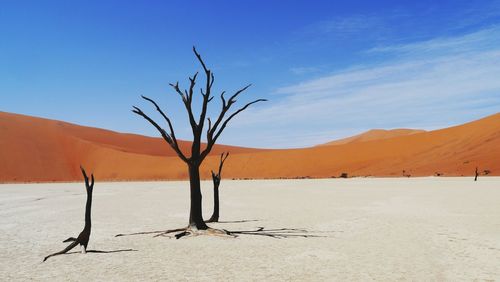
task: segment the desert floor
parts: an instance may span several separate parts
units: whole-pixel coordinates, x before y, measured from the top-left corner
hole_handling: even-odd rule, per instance
[[[63,240],[71,236],[76,237],[83,227],[85,196],[85,189],[82,183],[60,184],[0,184],[0,280],[49,280],[53,281],[84,280],[118,281],[127,280],[241,280],[245,281],[266,280],[321,281],[330,280],[377,280],[381,281],[408,280],[431,281],[500,280],[500,177],[480,177],[476,183],[470,178],[429,178],[402,179],[361,179],[237,181],[222,180],[221,189],[221,222],[210,226],[230,230],[281,229],[305,229],[309,234],[323,237],[277,239],[259,235],[242,235],[237,238],[201,236],[177,240],[149,235],[114,237],[115,234],[176,228],[186,225],[188,214],[188,182],[156,182],[96,183],[94,190],[93,227],[89,250],[117,252],[80,254],[76,248],[71,254],[53,257],[42,264],[43,257],[64,248]],[[210,216],[212,204],[211,182],[203,182],[205,218]]]

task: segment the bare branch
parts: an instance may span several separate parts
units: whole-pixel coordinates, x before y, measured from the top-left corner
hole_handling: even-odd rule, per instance
[[[83,175],[86,186],[87,187],[89,187],[89,183],[88,179],[89,180],[85,170],[81,164],[80,167],[82,174]]]
[[[213,141],[216,142],[216,141],[229,122],[232,118],[246,109],[251,105],[260,102],[264,102],[268,100],[266,99],[258,99],[256,100],[251,102],[246,104],[246,105],[239,109],[228,117],[224,122],[220,128],[215,136],[214,135]]]
[[[204,70],[206,75],[206,82],[205,91],[202,90],[204,89],[200,89],[201,93],[203,97],[202,107],[198,124],[198,129],[197,134],[199,134],[194,137],[201,137],[202,129],[203,131],[204,122],[206,117],[207,107],[208,104],[211,100],[210,93],[211,95],[211,90],[214,80],[214,76],[212,72],[207,68],[200,54],[197,52],[195,47],[193,45],[193,51]]]
[[[169,127],[170,131],[170,137],[171,137],[174,144],[174,145],[178,147],[178,144],[173,127],[171,121],[167,116],[161,109],[155,101],[145,96],[141,95],[142,98],[148,101],[154,105],[156,109],[162,116],[166,121]]]
[[[209,71],[202,59],[201,56],[196,50],[195,46],[193,46],[193,51],[195,54],[197,58],[201,64],[205,72],[209,72]]]
[[[224,121],[219,129],[217,129],[217,125],[223,118],[228,109],[232,106],[228,103],[227,105],[222,111],[219,116],[219,118],[217,122],[213,125],[212,129],[208,135],[207,136],[207,146],[203,152],[202,151],[201,158],[202,160],[209,154],[213,146],[227,125],[231,119],[240,113],[245,110],[251,105],[256,103],[261,102],[267,101],[267,99],[257,99],[247,104],[232,114]]]
[[[186,109],[188,113],[190,124],[193,129],[193,133],[195,128],[197,128],[197,125],[195,120],[194,117],[191,106],[191,100],[193,89],[195,85],[196,81],[195,82],[198,73],[194,73],[196,74],[192,78],[190,77],[189,79],[191,83],[190,86],[190,91],[185,90],[184,93],[180,90],[178,82],[175,84],[169,84],[181,97]]]
[[[176,84],[171,84],[173,83],[168,84],[181,96],[183,102],[186,103],[187,101],[187,96],[188,96],[187,92],[183,93],[180,89],[179,87],[179,83],[177,81]]]
[[[230,98],[228,102],[228,104],[234,103],[237,101],[235,100],[237,96],[246,90],[252,85],[250,84],[249,84],[243,88],[239,90],[232,96]]]
[[[236,101],[235,98],[251,86],[251,84],[250,84],[239,90],[234,94],[233,94],[227,102],[226,101],[224,97],[225,91],[221,93],[222,107],[222,108],[221,112],[212,129],[212,130],[211,134],[213,138],[213,135],[222,121],[226,113],[230,108]]]
[[[224,90],[221,94],[222,106],[223,109],[226,105],[226,101],[224,97],[225,92]]]
[[[197,71],[192,78],[190,77],[189,76],[190,83],[188,99],[189,105],[191,105],[192,99],[193,94],[195,85],[196,84],[196,80],[198,73]]]
[[[145,119],[157,129],[160,133],[163,138],[172,148],[183,161],[188,162],[188,160],[177,145],[174,143],[170,135],[166,133],[166,131],[161,127],[152,119],[147,115],[139,108],[135,106],[132,107],[135,108],[131,111],[138,115],[143,117]]]
[[[210,118],[207,118],[208,123],[207,136],[208,139],[208,136],[210,132],[212,127],[212,123]]]
[[[139,108],[135,106],[133,106],[134,110],[131,111],[141,116],[153,125],[160,133],[167,143],[172,144],[172,140],[171,138],[162,127],[161,127],[152,119],[148,116]]]
[[[223,128],[217,133],[216,133],[227,112],[236,101],[235,98],[251,86],[251,83],[243,88],[237,91],[230,98],[227,102],[224,97],[225,91],[221,93],[222,107],[221,111],[216,121],[210,131],[207,132],[207,146],[204,152],[202,152],[202,159],[206,157],[210,151],[213,145],[216,141],[218,137],[222,132]],[[248,104],[244,107],[231,116],[223,123],[223,127],[225,127],[228,121],[237,114],[245,109],[253,103],[260,102],[258,101],[265,101],[261,99]]]
[[[218,172],[218,176],[220,179],[221,175],[222,169],[225,161],[229,155],[229,152],[224,153],[224,151],[221,155],[219,168]]]

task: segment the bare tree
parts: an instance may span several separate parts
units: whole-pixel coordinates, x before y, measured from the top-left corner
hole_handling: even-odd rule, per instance
[[[221,174],[223,166],[225,161],[229,155],[229,152],[225,153],[227,154],[222,153],[220,158],[220,162],[217,174],[213,172],[215,171],[211,171],[214,188],[214,209],[212,215],[208,221],[205,222],[218,222],[219,216],[219,189],[221,178]]]
[[[222,105],[220,112],[217,118],[214,122],[209,118],[207,118],[207,112],[208,104],[213,100],[212,92],[212,88],[214,81],[214,74],[207,67],[199,54],[193,46],[193,51],[196,57],[203,69],[206,79],[204,87],[200,88],[202,99],[201,109],[199,118],[195,118],[192,107],[192,104],[198,72],[189,78],[189,88],[182,91],[178,82],[170,85],[173,89],[181,98],[188,115],[190,125],[192,130],[193,138],[191,149],[191,156],[186,156],[179,147],[171,120],[163,111],[154,100],[144,96],[141,97],[151,103],[163,118],[168,126],[168,132],[139,108],[134,106],[133,112],[141,116],[157,129],[163,138],[172,148],[181,160],[187,164],[190,182],[190,214],[188,227],[178,235],[182,236],[209,229],[205,223],[202,216],[202,196],[200,188],[200,175],[199,170],[200,166],[211,150],[230,120],[253,104],[267,100],[263,99],[258,99],[248,103],[231,114],[227,114],[231,108],[236,102],[236,98],[252,85],[248,85],[237,91],[227,100],[224,96],[225,92],[222,92],[220,96]],[[202,148],[201,138],[204,132],[205,123],[209,123],[206,132],[206,146]]]
[[[474,181],[478,181],[477,180],[479,174],[478,169],[476,166],[475,172],[475,176]]]
[[[71,237],[62,242],[73,242],[61,251],[57,252],[45,257],[43,261],[47,260],[50,257],[67,253],[69,251],[75,247],[80,244],[82,248],[82,253],[86,253],[86,249],[88,244],[91,232],[91,217],[92,195],[94,183],[94,177],[91,173],[91,181],[89,184],[89,179],[83,167],[80,167],[85,181],[87,196],[85,214],[85,224],[84,228],[81,232],[77,238]]]

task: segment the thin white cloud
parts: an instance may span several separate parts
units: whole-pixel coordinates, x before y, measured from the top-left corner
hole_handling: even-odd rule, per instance
[[[268,133],[261,136],[260,144],[269,144],[274,147],[292,146],[308,146],[330,141],[335,136],[329,137],[324,132],[345,132],[378,127],[388,128],[403,127],[433,128],[437,125],[444,126],[476,118],[496,112],[500,107],[500,44],[496,44],[500,33],[500,28],[494,27],[458,37],[443,38],[406,45],[388,46],[375,51],[392,52],[396,59],[382,64],[366,66],[360,66],[315,79],[277,89],[276,101],[249,112],[241,119],[235,122],[235,126],[256,127]],[[234,137],[231,142],[240,143]],[[323,132],[315,135],[311,132]]]
[[[407,53],[420,54],[430,52],[440,52],[438,51],[452,52],[456,53],[487,48],[495,48],[499,46],[500,40],[500,30],[499,26],[495,26],[483,30],[457,37],[439,38],[416,43],[388,46],[381,46],[370,49],[368,52],[390,52]]]
[[[379,15],[373,15],[359,14],[357,15],[353,15],[333,18],[317,22],[307,26],[297,31],[295,35],[300,42],[307,42],[307,44],[319,44],[333,40],[361,40],[366,41],[366,40],[380,37],[388,31],[388,26],[387,19]],[[390,15],[391,19],[399,17],[399,13],[394,12],[394,15]]]
[[[342,17],[336,18],[326,21],[320,22],[314,26],[317,31],[323,33],[349,34],[356,33],[369,29],[373,29],[374,26],[378,26],[382,24],[383,20],[381,17],[377,17],[372,15],[352,15],[348,17]]]
[[[321,69],[318,67],[292,67],[294,68],[290,68],[290,72],[291,72],[296,75],[300,75],[312,73],[319,71]]]

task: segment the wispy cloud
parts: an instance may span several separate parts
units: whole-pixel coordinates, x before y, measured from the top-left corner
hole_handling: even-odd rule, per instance
[[[387,30],[387,19],[381,16],[360,14],[341,17],[337,17],[317,22],[307,26],[297,32],[300,40],[304,40],[304,37],[308,39],[310,43],[317,43],[332,40],[355,40],[366,40],[369,38],[377,37],[386,32]]]
[[[324,21],[317,23],[314,27],[318,32],[325,33],[348,34],[357,33],[368,29],[372,29],[376,26],[380,26],[383,22],[383,18],[372,15],[352,15],[348,17],[342,17],[334,18],[330,20]]]
[[[353,132],[379,127],[389,128],[402,127],[412,127],[428,129],[462,122],[496,112],[500,107],[500,80],[497,76],[500,72],[500,27],[492,27],[480,31],[455,37],[441,38],[404,45],[385,46],[370,50],[370,52],[385,52],[392,56],[392,60],[382,63],[355,67],[337,72],[326,76],[277,89],[275,102],[247,113],[245,118],[238,121],[236,125],[255,126],[269,133],[262,136],[260,142],[281,148],[280,140],[288,140],[289,146],[300,146],[313,145],[331,140],[335,135],[327,136],[332,132]]]
[[[475,32],[458,37],[439,38],[415,43],[387,46],[381,46],[370,49],[366,52],[390,52],[411,54],[418,55],[416,54],[424,55],[429,52],[446,52],[447,54],[454,53],[461,53],[471,51],[494,48],[498,48],[500,44],[500,26],[495,26]]]
[[[449,26],[449,29],[454,30],[459,30],[480,24],[486,21],[497,20],[500,18],[500,1],[496,0],[490,1],[483,1],[479,6],[478,3],[470,2],[468,8],[463,10],[456,17],[460,20],[456,21],[453,21],[453,24]]]
[[[296,75],[300,75],[312,73],[319,71],[321,69],[318,67],[292,67],[291,69],[290,67],[290,72],[291,72]]]

